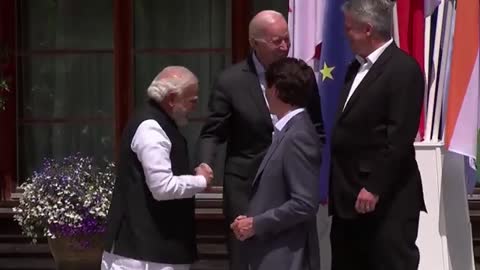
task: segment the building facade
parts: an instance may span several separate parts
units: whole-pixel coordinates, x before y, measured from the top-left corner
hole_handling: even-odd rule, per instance
[[[184,129],[193,156],[198,135],[205,119],[209,94],[217,75],[221,70],[245,57],[249,51],[248,40],[248,22],[257,11],[265,9],[275,9],[287,15],[288,1],[268,0],[183,0],[169,1],[147,0],[1,0],[0,5],[0,71],[10,90],[2,93],[6,101],[5,109],[0,112],[1,131],[0,136],[0,166],[1,200],[10,200],[20,184],[40,167],[44,158],[61,158],[77,152],[103,160],[115,160],[122,130],[132,112],[144,104],[146,88],[158,72],[167,65],[183,65],[190,69],[200,78],[200,100],[198,108],[192,116],[190,125]],[[221,186],[221,177],[216,177],[216,185]]]

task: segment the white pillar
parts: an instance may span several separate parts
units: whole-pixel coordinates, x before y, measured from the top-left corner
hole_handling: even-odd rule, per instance
[[[466,195],[463,157],[449,152],[443,152],[443,143],[417,143],[416,148],[416,156],[421,174],[427,213],[421,213],[417,242],[420,252],[420,261],[419,270],[475,270],[474,264],[471,229],[467,199]]]

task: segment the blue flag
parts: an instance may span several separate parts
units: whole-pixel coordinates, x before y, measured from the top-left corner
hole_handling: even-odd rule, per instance
[[[330,139],[339,100],[339,95],[343,85],[347,68],[353,57],[350,47],[345,35],[344,28],[344,16],[341,7],[345,0],[327,0],[324,24],[322,50],[318,68],[319,72],[318,85],[321,98],[322,113],[324,120],[324,124],[326,135],[326,144],[324,149],[320,180],[321,182],[321,201],[324,203],[328,201],[328,187],[330,167]]]

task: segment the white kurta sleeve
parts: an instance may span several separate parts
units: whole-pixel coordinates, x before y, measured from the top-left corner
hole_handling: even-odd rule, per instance
[[[165,132],[160,126],[157,121],[149,119],[141,123],[137,129],[131,143],[131,150],[136,153],[138,160],[141,162],[145,176],[147,185],[156,201],[187,198],[191,198],[197,193],[202,191],[206,188],[207,184],[206,180],[204,176],[186,175],[173,175],[170,157],[170,153],[172,145],[170,140]]]

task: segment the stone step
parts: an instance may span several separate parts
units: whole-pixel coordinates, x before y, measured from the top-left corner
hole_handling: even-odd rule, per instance
[[[5,270],[55,270],[55,263],[53,258],[21,258],[23,259],[16,258],[0,257],[0,269]],[[191,270],[222,270],[227,269],[228,264],[227,260],[199,260],[192,266]]]
[[[53,258],[16,258],[6,257],[0,256],[0,269],[5,270],[55,270],[55,264]]]
[[[18,242],[16,243],[0,243],[0,269],[11,270],[51,270],[55,269],[55,264],[47,243],[40,243],[34,244],[22,242]],[[227,268],[227,262],[226,258],[227,254],[226,249],[224,244],[198,244],[200,260],[192,266],[192,270],[222,270]],[[22,237],[7,236],[3,235],[0,239],[14,239],[18,241]]]
[[[37,244],[13,243],[0,243],[0,257],[8,257],[12,258],[27,257],[33,257],[37,258],[42,257],[52,257],[50,251],[48,244],[44,243]]]
[[[1,234],[0,232],[0,244],[3,243],[30,243],[32,242],[30,238],[20,234]],[[221,235],[197,235],[197,242],[200,244],[204,243],[213,244],[224,244],[225,242],[225,236]],[[38,239],[37,240],[38,243],[47,243],[47,239],[43,237]]]
[[[228,269],[228,261],[226,260],[199,260],[192,266],[191,270],[223,270]]]
[[[47,243],[39,243],[35,244],[27,243],[0,243],[0,258],[4,257],[17,258],[29,257],[40,258],[46,258],[51,257],[50,249]],[[227,251],[224,244],[198,244],[199,257],[202,259],[226,259],[227,255]]]
[[[12,202],[8,204],[0,204],[0,270],[55,270],[55,264],[52,256],[50,252],[46,238],[39,238],[37,244],[31,244],[31,239],[22,235],[19,225],[13,220],[13,214],[12,207],[16,206],[19,202]],[[222,270],[227,269],[227,253],[225,243],[225,237],[222,235],[224,230],[223,216],[220,209],[221,204],[216,200],[212,200],[208,199],[203,201],[196,210],[197,230],[199,234],[197,235],[199,254],[200,260],[193,265],[191,270]]]

